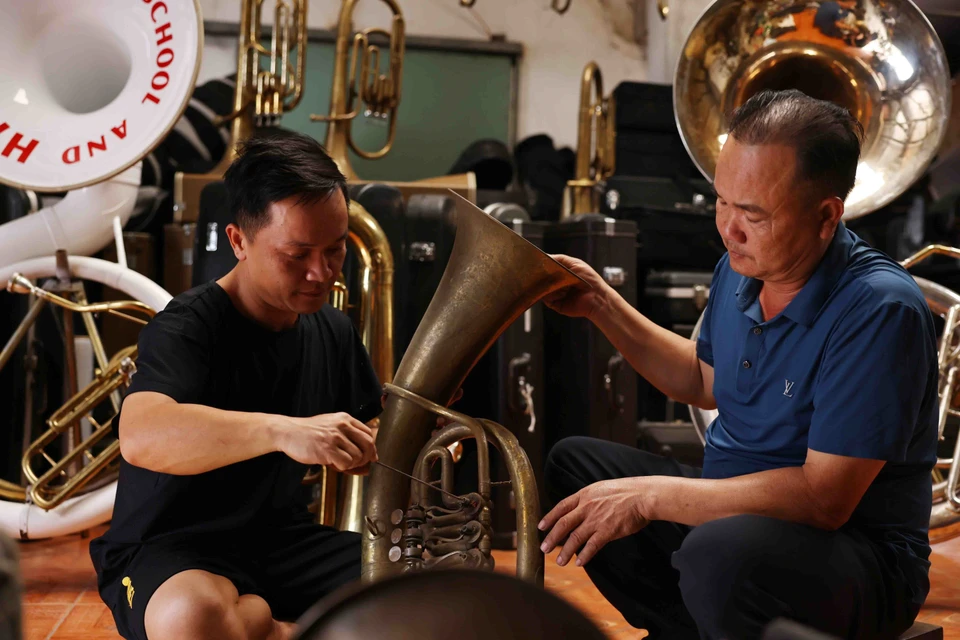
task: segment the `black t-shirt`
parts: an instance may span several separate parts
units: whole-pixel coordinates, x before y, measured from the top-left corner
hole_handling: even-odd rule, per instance
[[[381,388],[367,353],[349,317],[327,305],[313,315],[301,315],[293,328],[276,333],[240,315],[226,292],[215,282],[209,282],[176,297],[141,330],[136,371],[126,395],[146,390],[162,393],[181,403],[200,404],[219,409],[303,417],[343,411],[365,423],[380,414]],[[308,518],[300,484],[307,468],[279,451],[195,475],[171,475],[137,467],[122,459],[112,524],[104,539],[111,542],[134,544],[172,535],[230,532],[234,535],[256,535],[256,531]]]

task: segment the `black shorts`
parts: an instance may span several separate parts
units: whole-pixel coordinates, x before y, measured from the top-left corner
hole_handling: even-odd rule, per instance
[[[100,595],[112,612],[120,635],[129,640],[147,640],[144,623],[144,614],[149,599],[159,586],[176,574],[191,569],[203,570],[232,580],[240,595],[252,594],[262,596],[270,606],[273,617],[279,620],[294,621],[320,599],[340,586],[360,578],[361,535],[309,523],[303,523],[271,531],[246,540],[233,539],[227,534],[216,536],[187,535],[167,538],[138,545],[118,545],[100,538],[91,542],[90,552],[97,575]]]

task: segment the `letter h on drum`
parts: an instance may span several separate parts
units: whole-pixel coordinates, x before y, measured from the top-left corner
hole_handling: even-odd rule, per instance
[[[25,163],[33,151],[39,143],[37,139],[33,139],[25,145],[20,144],[25,136],[18,132],[14,132],[11,138],[0,153],[4,157],[9,158],[13,152],[19,150],[21,154],[15,159],[21,164]],[[0,134],[2,134],[10,128],[9,124],[5,122],[0,122]]]

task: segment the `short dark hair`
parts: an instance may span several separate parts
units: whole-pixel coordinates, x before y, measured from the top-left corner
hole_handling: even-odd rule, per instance
[[[863,137],[863,127],[848,110],[832,102],[815,99],[795,89],[780,91],[761,91],[753,96],[734,112],[728,133],[742,143],[751,145],[770,144],[783,144],[794,147],[797,153],[798,177],[820,184],[831,194],[845,200],[854,186]]]
[[[238,155],[225,173],[224,178],[229,210],[232,218],[244,233],[252,236],[269,222],[268,208],[270,204],[298,195],[300,205],[320,202],[339,190],[349,205],[349,197],[345,177],[320,143],[307,135],[282,129],[273,129],[257,133],[239,146]]]

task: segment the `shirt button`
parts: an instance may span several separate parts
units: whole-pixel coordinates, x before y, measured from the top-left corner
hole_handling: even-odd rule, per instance
[[[753,333],[756,335],[760,335],[762,332],[762,328],[758,327],[756,327],[753,329]]]
[[[749,369],[751,367],[751,363],[749,361],[745,360],[744,360],[742,364],[742,365],[745,369]]]

